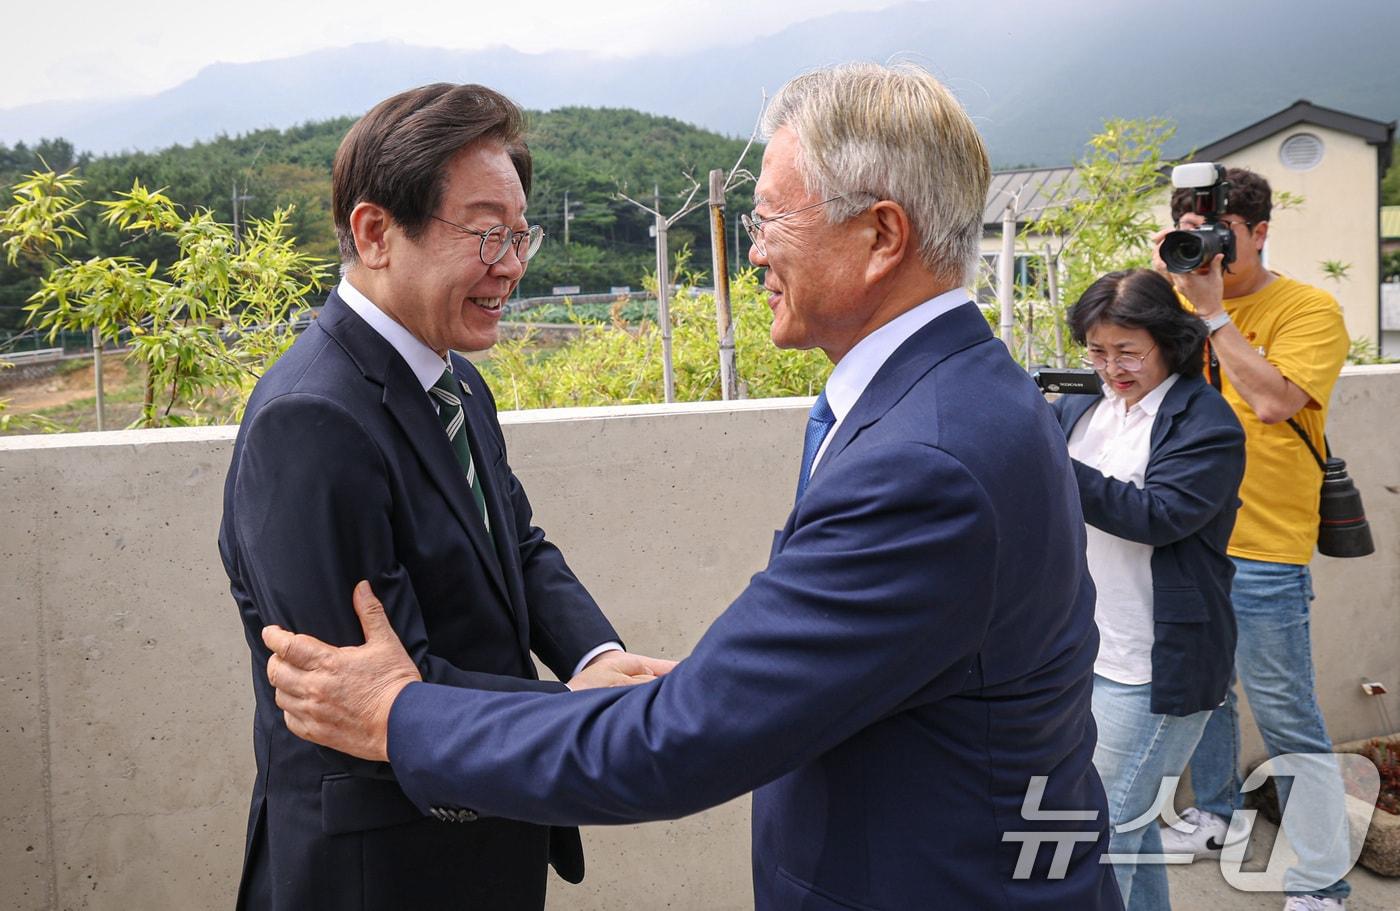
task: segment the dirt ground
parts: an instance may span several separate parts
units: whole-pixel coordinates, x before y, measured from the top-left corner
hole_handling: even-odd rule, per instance
[[[84,362],[81,368],[73,368],[31,381],[12,384],[0,390],[0,399],[8,400],[7,409],[13,413],[27,413],[70,404],[76,401],[95,398],[94,369],[90,359]],[[121,356],[103,358],[104,391],[122,387],[130,381],[129,371]]]

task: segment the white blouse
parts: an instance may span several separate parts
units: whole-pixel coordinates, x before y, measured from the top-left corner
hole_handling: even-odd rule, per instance
[[[1127,686],[1151,683],[1151,651],[1154,639],[1151,546],[1123,539],[1089,525],[1087,529],[1087,564],[1097,589],[1095,616],[1100,635],[1100,647],[1094,670],[1099,675]],[[1103,399],[1080,418],[1069,437],[1068,448],[1071,457],[1106,476],[1143,488],[1150,451],[1151,430],[1162,401],[1179,376],[1173,373],[1132,407],[1125,407],[1122,399],[1105,387]]]

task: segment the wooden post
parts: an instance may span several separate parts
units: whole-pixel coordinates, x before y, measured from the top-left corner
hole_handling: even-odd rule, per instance
[[[725,172],[721,169],[713,169],[709,175],[709,203],[711,215],[712,267],[714,282],[722,400],[737,399],[734,338],[731,308],[725,228]]]

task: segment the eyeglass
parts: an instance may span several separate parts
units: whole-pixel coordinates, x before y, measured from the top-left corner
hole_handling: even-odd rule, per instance
[[[1260,222],[1242,221],[1228,221],[1221,218],[1219,223],[1231,228],[1238,226],[1244,227],[1247,231],[1251,231]],[[1179,229],[1181,227],[1178,220],[1173,226]]]
[[[504,224],[494,226],[485,231],[477,231],[431,214],[429,217],[466,233],[480,237],[479,256],[484,265],[495,265],[506,255],[507,249],[513,247],[520,262],[525,263],[538,252],[544,239],[544,228],[539,225],[531,225],[524,231],[513,231]]]
[[[1128,354],[1121,354],[1111,359],[1112,364],[1119,369],[1127,372],[1134,373],[1140,372],[1143,368],[1147,357],[1156,349],[1155,345],[1142,355]],[[1105,370],[1110,362],[1105,356],[1089,353],[1084,356],[1083,361],[1085,365],[1097,370]]]
[[[839,195],[800,208],[766,218],[760,218],[755,211],[740,216],[740,220],[753,245],[757,249],[760,256],[767,256],[763,235],[764,228],[770,223],[781,220],[808,210],[828,204],[844,197]]]

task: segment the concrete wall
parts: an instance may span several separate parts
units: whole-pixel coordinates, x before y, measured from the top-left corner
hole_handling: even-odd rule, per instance
[[[248,789],[252,778],[248,655],[216,553],[215,538],[231,428],[0,438],[0,632],[8,657],[0,669],[0,908],[216,908],[231,906],[242,852]],[[512,463],[532,494],[537,516],[637,650],[679,658],[757,569],[790,503],[807,400],[776,400],[747,403],[533,412],[504,415]],[[1363,368],[1346,374],[1337,391],[1332,440],[1360,480],[1381,551],[1365,561],[1317,561],[1316,645],[1321,699],[1337,739],[1378,732],[1379,713],[1357,687],[1361,674],[1375,675],[1400,694],[1400,624],[1395,623],[1400,563],[1400,368]],[[550,908],[740,909],[750,907],[746,799],[680,822],[586,831],[590,876],[581,888],[554,881]],[[1400,698],[1386,696],[1391,717],[1400,717]]]

